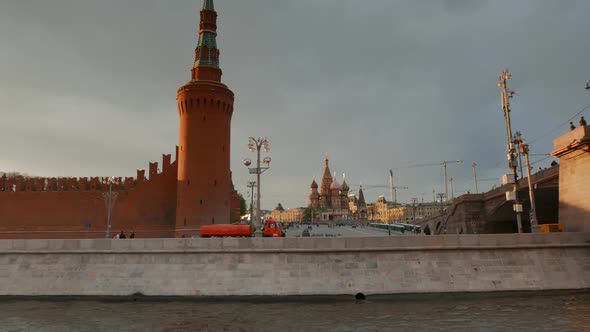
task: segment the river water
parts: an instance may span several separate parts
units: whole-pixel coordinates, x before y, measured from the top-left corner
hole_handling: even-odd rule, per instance
[[[135,300],[99,299],[0,299],[0,331],[249,331],[519,331],[590,331],[590,292],[553,292],[549,293],[520,293],[444,295],[413,295],[370,297],[360,302],[352,297],[336,297],[222,299],[194,301],[139,298]]]

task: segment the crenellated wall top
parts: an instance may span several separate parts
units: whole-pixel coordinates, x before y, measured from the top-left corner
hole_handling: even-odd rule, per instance
[[[0,192],[58,192],[81,191],[104,191],[108,190],[110,185],[109,180],[112,177],[38,177],[26,176],[16,173],[11,174],[3,173],[0,177]],[[176,172],[176,161],[172,162],[172,158],[171,154],[164,154],[162,157],[162,169],[158,168],[158,162],[149,163],[149,180],[145,176],[145,170],[138,170],[136,178],[130,177],[114,177],[112,183],[112,190],[130,190],[134,189],[140,184],[149,182],[164,174],[168,174],[171,172]]]

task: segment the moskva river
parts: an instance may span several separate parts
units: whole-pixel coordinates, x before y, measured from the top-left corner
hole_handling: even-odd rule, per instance
[[[138,299],[134,300],[98,299],[89,300],[59,299],[0,299],[0,331],[248,331],[489,331],[590,331],[590,292],[583,292],[521,293],[442,295],[413,295],[378,297],[369,297],[361,301],[346,297],[325,298],[321,297],[262,299],[223,299],[196,301]]]

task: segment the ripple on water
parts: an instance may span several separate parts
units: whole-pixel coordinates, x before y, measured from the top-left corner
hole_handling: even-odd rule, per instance
[[[571,300],[571,295],[549,294],[491,295],[487,294],[443,297],[437,295],[396,297],[358,302],[337,300],[320,302],[309,299],[301,301],[270,302],[228,302],[224,301],[202,302],[174,301],[163,302],[159,301],[119,302],[109,301],[42,301],[20,300],[0,301],[0,329],[10,331],[219,331],[387,331],[395,330],[464,331],[583,331],[590,330],[590,291],[576,296],[575,302]]]

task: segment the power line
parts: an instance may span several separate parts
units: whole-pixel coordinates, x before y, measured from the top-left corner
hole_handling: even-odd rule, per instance
[[[537,137],[529,142],[529,145],[533,145],[533,144],[546,136],[567,125],[568,123],[587,110],[590,109],[590,104],[589,104],[567,120],[565,122],[561,123],[550,130]],[[505,160],[501,160],[493,166],[493,169],[497,168],[501,164],[505,162]]]
[[[588,109],[590,108],[590,105],[588,105],[582,109],[564,122],[534,139],[529,142],[529,145],[531,145],[539,140],[552,133],[558,129],[562,128],[575,118],[580,115]]]
[[[548,156],[544,158],[543,158],[532,163],[530,164],[532,165],[536,164],[545,160],[554,157],[552,156]]]

